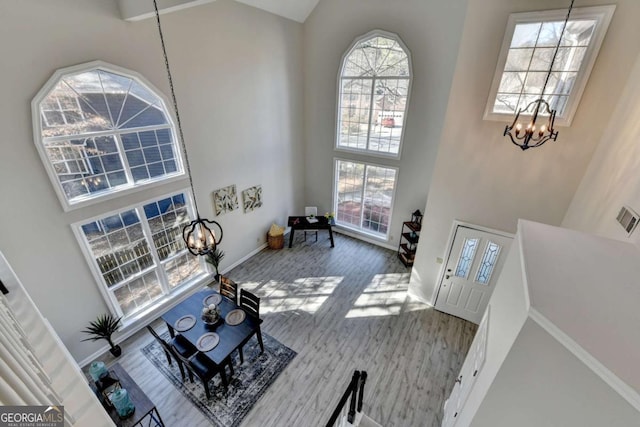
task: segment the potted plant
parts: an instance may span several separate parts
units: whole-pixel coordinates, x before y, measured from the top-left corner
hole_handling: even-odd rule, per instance
[[[335,213],[333,212],[326,212],[324,216],[328,219],[329,224],[334,225],[335,225]]]
[[[121,317],[116,318],[110,314],[103,314],[105,315],[98,316],[96,320],[90,322],[88,327],[81,332],[91,335],[92,336],[81,341],[89,341],[87,340],[96,341],[102,339],[106,340],[110,346],[110,351],[114,357],[119,357],[122,351],[120,346],[114,344],[111,338],[112,334],[118,330],[120,326]]]
[[[206,261],[214,267],[215,271],[215,281],[219,281],[220,276],[219,271],[219,266],[221,261],[225,255],[224,251],[217,248],[213,251],[210,251],[207,255]]]

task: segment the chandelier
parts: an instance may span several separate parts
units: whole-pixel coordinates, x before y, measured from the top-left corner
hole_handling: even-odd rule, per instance
[[[517,112],[512,124],[506,126],[503,135],[504,136],[508,135],[512,143],[520,147],[523,151],[532,148],[538,147],[550,140],[556,141],[559,132],[554,129],[554,124],[557,111],[551,108],[549,104],[544,98],[546,88],[552,73],[553,68],[570,15],[574,4],[574,0],[572,0],[562,28],[541,93],[540,98],[530,103],[524,108],[520,108]],[[520,122],[520,114],[531,118],[526,125]],[[542,124],[538,123],[539,119],[546,122]]]
[[[218,222],[201,218],[198,210],[196,197],[193,185],[193,181],[180,118],[173,82],[160,21],[160,16],[157,4],[157,0],[153,0],[154,7],[158,30],[162,48],[172,99],[175,114],[187,172],[191,191],[193,195],[194,206],[196,218],[183,228],[183,238],[187,248],[191,254],[203,256],[215,250],[218,244],[221,242],[223,234],[222,228]],[[217,228],[219,232],[215,233],[211,228]]]

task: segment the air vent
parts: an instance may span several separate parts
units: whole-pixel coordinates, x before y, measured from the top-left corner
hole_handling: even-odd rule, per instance
[[[623,206],[620,211],[617,217],[617,220],[627,233],[629,236],[633,232],[638,223],[639,215],[629,207]]]

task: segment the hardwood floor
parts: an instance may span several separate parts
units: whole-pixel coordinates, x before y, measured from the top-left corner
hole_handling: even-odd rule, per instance
[[[304,243],[300,232],[293,248],[274,251],[267,249],[226,274],[244,288],[261,296],[262,330],[296,351],[298,355],[248,414],[241,426],[324,426],[356,368],[369,373],[364,395],[364,412],[383,426],[439,426],[442,418],[442,405],[450,391],[475,333],[476,325],[439,312],[406,296],[409,272],[397,258],[396,253],[335,233],[336,247],[331,250],[323,232],[316,243],[313,238]],[[167,426],[208,426],[208,422],[147,360],[139,349],[154,339],[145,329],[124,342],[120,363],[157,406]],[[153,325],[161,333],[167,328],[157,320]],[[253,340],[247,345],[258,345]]]

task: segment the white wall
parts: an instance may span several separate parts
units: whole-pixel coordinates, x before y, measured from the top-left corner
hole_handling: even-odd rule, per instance
[[[513,427],[565,426],[598,427],[604,426],[623,427],[638,425],[639,414],[634,408],[577,358],[536,323],[528,319],[483,401],[470,426],[475,427]]]
[[[305,169],[305,198],[307,204],[318,206],[321,213],[330,210],[332,205],[333,171],[333,158],[358,159],[352,155],[334,150],[336,126],[337,80],[341,57],[355,38],[374,29],[380,29],[397,33],[412,53],[414,75],[408,115],[405,121],[403,149],[400,161],[371,157],[371,162],[400,168],[388,246],[397,247],[402,222],[410,219],[411,212],[424,208],[446,109],[467,0],[446,1],[426,0],[387,1],[381,0],[322,0],[307,20],[304,27],[305,49],[304,63],[305,83],[305,134],[306,138]]]
[[[630,240],[640,245],[640,232],[636,231],[630,237],[616,221],[616,217],[621,207],[625,204],[640,213],[640,65],[640,56],[638,56],[635,65],[609,123],[583,179],[562,223],[564,227],[572,228],[626,241]]]
[[[506,123],[487,121],[482,119],[509,13],[567,7],[567,1],[553,0],[470,0],[437,159],[431,182],[420,241],[412,274],[410,293],[432,303],[441,266],[436,259],[443,256],[452,221],[456,219],[514,233],[517,219],[523,218],[556,225],[561,222],[627,80],[639,51],[640,27],[636,24],[640,15],[640,3],[636,0],[618,0],[616,10],[571,127],[560,129],[558,142],[550,142],[541,147],[523,152],[502,135]],[[602,1],[584,0],[578,6],[597,5]]]
[[[528,308],[526,292],[522,268],[521,237],[517,235],[507,255],[503,269],[497,281],[489,303],[490,307],[488,328],[486,357],[484,364],[480,370],[467,400],[458,416],[457,426],[468,426],[482,403],[485,396],[500,369],[523,325],[526,321]]]
[[[0,50],[2,61],[0,85],[3,101],[0,105],[0,126],[3,130],[0,178],[3,207],[0,211],[0,247],[45,317],[49,319],[66,345],[78,361],[101,347],[100,343],[81,343],[81,328],[107,309],[69,225],[107,209],[115,209],[187,186],[186,181],[134,194],[125,198],[64,214],[33,144],[30,108],[31,99],[56,69],[99,59],[139,72],[168,95],[169,90],[154,20],[131,23],[121,20],[116,1],[94,0],[3,0],[0,4]],[[163,16],[163,25],[201,213],[208,218],[213,218],[211,191],[235,183],[239,191],[260,183],[263,187],[264,207],[247,215],[238,210],[217,218],[226,232],[221,248],[227,252],[222,268],[241,258],[263,243],[268,226],[275,220],[282,222],[288,212],[303,204],[302,87],[302,26],[259,10],[227,0],[220,1]]]

